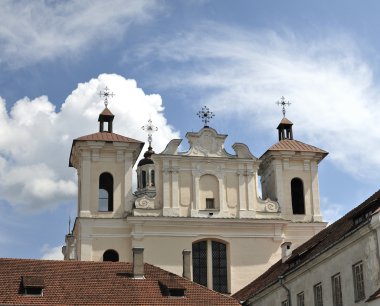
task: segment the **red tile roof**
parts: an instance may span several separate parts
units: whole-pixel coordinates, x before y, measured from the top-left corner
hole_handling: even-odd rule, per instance
[[[315,257],[329,249],[339,241],[360,228],[362,224],[367,224],[372,213],[376,211],[380,206],[380,190],[379,190],[364,202],[349,212],[344,216],[323,230],[293,251],[291,257],[283,263],[281,259],[267,270],[267,271],[245,287],[238,291],[232,296],[240,301],[244,301],[263,290],[268,286],[278,282],[278,277],[286,273],[290,273],[295,270],[307,261]]]
[[[92,134],[83,136],[75,139],[74,142],[79,141],[108,141],[116,142],[137,143],[142,143],[144,142],[127,137],[118,134],[107,132],[99,132]]]
[[[0,259],[0,304],[27,305],[195,305],[236,305],[240,305],[235,299],[210,290],[202,286],[149,264],[145,264],[145,279],[132,279],[132,265],[129,263],[115,262],[54,261],[42,260],[12,259]],[[22,280],[24,276],[33,277],[39,281],[44,280],[43,296],[25,295]],[[166,296],[161,293],[160,282],[185,289],[185,297]]]

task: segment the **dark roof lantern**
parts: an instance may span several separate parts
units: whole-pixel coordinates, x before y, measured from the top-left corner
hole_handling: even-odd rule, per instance
[[[154,164],[153,160],[151,158],[152,155],[155,154],[152,147],[150,146],[149,146],[147,151],[144,154],[144,158],[138,162],[138,167],[148,164]]]
[[[292,127],[293,123],[291,121],[284,117],[279,124],[277,128],[278,129],[279,141],[287,139],[289,140],[293,140],[293,136]]]

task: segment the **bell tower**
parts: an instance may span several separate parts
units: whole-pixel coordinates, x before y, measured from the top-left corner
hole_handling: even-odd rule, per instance
[[[71,258],[82,260],[94,260],[93,254],[94,248],[107,248],[102,241],[91,238],[92,234],[106,226],[101,223],[105,220],[116,220],[123,218],[132,209],[134,196],[132,190],[132,169],[145,143],[117,134],[113,132],[113,122],[114,116],[108,108],[108,97],[113,96],[107,89],[99,94],[105,98],[105,107],[98,117],[99,127],[99,132],[74,139],[70,153],[69,166],[77,169],[78,181],[78,211],[72,234],[71,240],[75,242],[75,250],[76,256],[70,255]],[[116,221],[112,224],[115,228],[119,226]]]
[[[268,149],[260,158],[261,162],[259,170],[259,175],[261,175],[262,193],[263,199],[270,199],[278,202],[280,206],[283,216],[295,221],[304,222],[318,222],[322,221],[322,217],[320,213],[320,204],[318,180],[318,163],[329,153],[311,145],[293,139],[292,122],[285,117],[285,106],[289,106],[290,102],[285,102],[284,96],[277,104],[282,106],[283,117],[277,128],[279,141]]]

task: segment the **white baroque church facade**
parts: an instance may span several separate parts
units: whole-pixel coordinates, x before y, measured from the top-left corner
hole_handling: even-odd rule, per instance
[[[199,131],[185,134],[190,146],[187,152],[179,152],[180,139],[171,140],[162,153],[154,153],[151,144],[137,166],[137,191],[132,186],[133,168],[143,148],[143,142],[113,133],[113,115],[107,107],[99,116],[99,132],[74,139],[70,155],[70,165],[78,171],[78,209],[73,231],[67,235],[63,252],[66,260],[107,261],[132,261],[132,248],[144,248],[144,260],[181,276],[183,272],[183,249],[191,254],[190,269],[186,273],[192,280],[219,292],[234,293],[265,271],[281,257],[281,244],[291,241],[297,247],[327,226],[321,218],[318,181],[318,163],[327,155],[325,151],[293,139],[292,123],[284,116],[278,127],[279,141],[267,150],[260,158],[256,158],[245,144],[235,143],[232,147],[235,154],[228,154],[223,145],[227,136],[206,125]],[[258,193],[259,175],[261,179],[262,199]]]

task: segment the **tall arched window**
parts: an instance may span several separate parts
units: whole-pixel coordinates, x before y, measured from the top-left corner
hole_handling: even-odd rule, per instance
[[[291,188],[292,206],[293,214],[305,214],[305,203],[304,196],[303,183],[301,179],[297,178],[293,178],[291,182]]]
[[[113,211],[113,178],[111,174],[106,172],[100,175],[99,180],[99,211]]]
[[[106,251],[105,251],[103,255],[103,261],[105,261],[118,262],[119,260],[119,254],[114,250],[110,249]]]
[[[227,248],[225,243],[211,240],[204,240],[192,244],[193,281],[216,291],[224,293],[228,293],[228,279],[227,275],[228,271],[227,262]],[[208,283],[208,275],[211,275],[212,284]],[[208,263],[212,264],[209,267]]]

